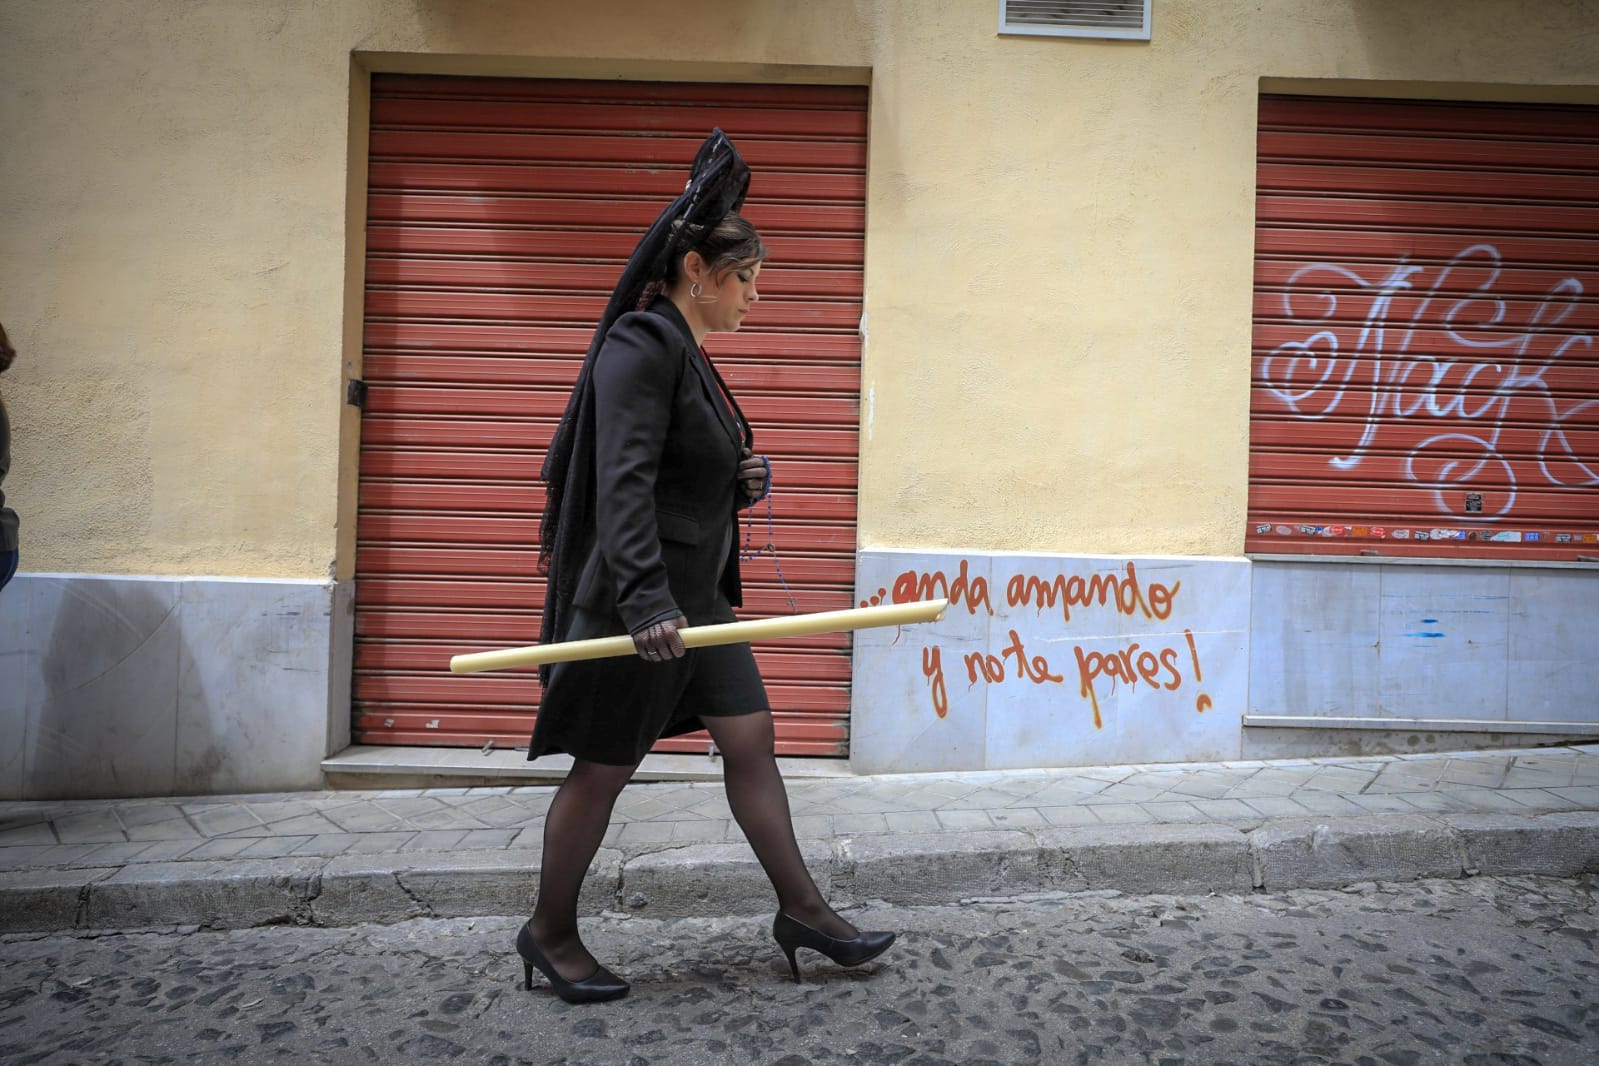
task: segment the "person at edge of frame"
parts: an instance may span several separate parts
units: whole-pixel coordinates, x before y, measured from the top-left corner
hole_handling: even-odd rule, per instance
[[[725,134],[715,129],[697,152],[687,187],[640,239],[603,314],[542,470],[548,496],[540,534],[540,564],[548,576],[541,644],[630,632],[638,656],[541,666],[542,696],[527,757],[565,751],[574,761],[547,810],[536,908],[516,939],[528,989],[536,967],[566,1002],[596,1002],[624,996],[631,987],[592,956],[580,938],[576,911],[581,884],[606,832],[617,797],[657,739],[707,728],[722,757],[729,807],[776,891],[778,909],[772,932],[798,982],[797,949],[810,948],[845,966],[860,965],[880,955],[896,938],[892,932],[861,932],[829,907],[806,867],[796,842],[786,790],[774,757],[774,720],[749,644],[685,649],[678,631],[687,626],[734,621],[741,589],[735,534],[737,512],[766,497],[771,469],[753,450],[753,430],[701,345],[708,331],[736,331],[759,297],[756,282],[767,252],[755,228],[738,213],[749,183],[749,170]]]
[[[0,589],[4,588],[16,573],[19,561],[19,519],[14,509],[6,506],[3,490],[3,482],[11,464],[11,438],[9,416],[4,403],[3,394],[0,394]],[[0,324],[0,373],[4,373],[11,365],[16,355],[3,328]]]

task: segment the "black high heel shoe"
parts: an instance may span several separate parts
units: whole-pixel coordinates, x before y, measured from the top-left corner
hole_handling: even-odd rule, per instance
[[[529,923],[523,926],[517,937],[516,948],[524,962],[525,974],[524,989],[532,990],[532,971],[536,966],[549,981],[557,995],[565,1002],[575,1004],[601,1002],[626,996],[630,989],[630,984],[609,971],[603,966],[598,966],[593,974],[579,981],[571,981],[563,978],[545,956],[532,934]]]
[[[787,957],[795,982],[800,983],[800,973],[795,954],[798,948],[808,948],[826,956],[836,964],[848,967],[861,965],[879,956],[896,940],[896,934],[892,932],[864,932],[851,939],[834,938],[808,926],[780,911],[774,919],[772,934]]]

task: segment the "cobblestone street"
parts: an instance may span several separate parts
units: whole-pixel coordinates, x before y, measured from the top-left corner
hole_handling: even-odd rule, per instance
[[[820,1064],[1145,1063],[1344,1063],[1362,1066],[1586,1066],[1599,1060],[1599,888],[1583,880],[1477,878],[1323,891],[1196,898],[1083,895],[930,908],[866,910],[853,916],[866,926],[901,930],[901,941],[872,969],[849,973],[804,952],[805,983],[795,986],[763,923],[746,919],[595,919],[586,928],[589,944],[635,985],[631,997],[605,1006],[568,1007],[537,979],[534,993],[520,990],[521,966],[509,949],[519,918],[425,920],[337,929],[277,927],[224,932],[11,936],[0,942],[0,1059],[11,1064],[272,1061],[339,1063],[419,1061],[654,1066],[682,1063]]]

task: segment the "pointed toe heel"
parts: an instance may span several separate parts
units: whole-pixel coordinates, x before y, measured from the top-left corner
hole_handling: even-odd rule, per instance
[[[595,972],[588,977],[578,981],[571,981],[561,976],[544,954],[531,932],[529,925],[525,924],[519,932],[516,941],[516,948],[524,964],[524,989],[531,990],[533,969],[537,968],[550,983],[554,991],[563,1001],[573,1004],[602,1002],[626,996],[631,986],[604,967],[597,965]]]
[[[801,979],[796,953],[799,948],[804,947],[819,952],[838,965],[848,967],[859,966],[881,955],[897,939],[894,932],[867,932],[850,939],[835,938],[810,927],[780,911],[774,919],[772,934],[787,958],[794,981],[798,984]]]

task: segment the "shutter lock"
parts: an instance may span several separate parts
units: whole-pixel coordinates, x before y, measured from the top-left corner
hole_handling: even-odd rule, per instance
[[[1465,498],[1465,513],[1481,513],[1483,509],[1483,498],[1481,493],[1468,493]]]

